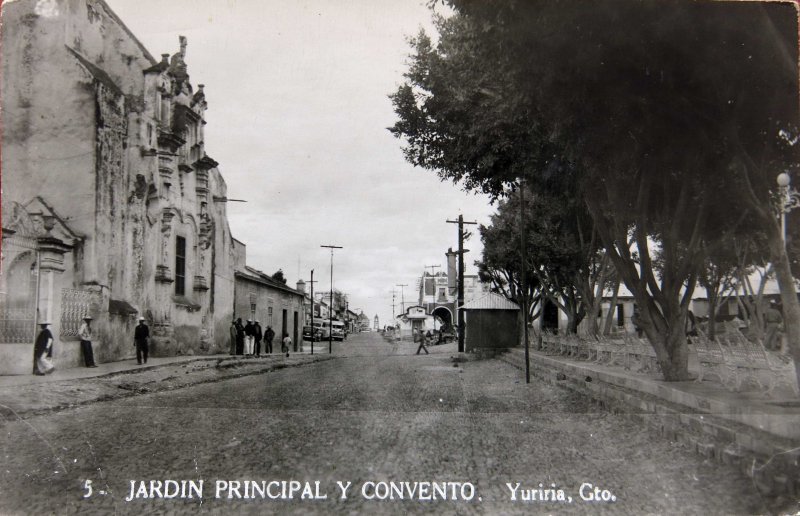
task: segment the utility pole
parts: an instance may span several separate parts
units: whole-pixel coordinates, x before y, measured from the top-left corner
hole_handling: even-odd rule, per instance
[[[427,265],[423,267],[426,269],[431,268],[431,273],[433,284],[433,306],[435,309],[436,301],[436,290],[437,290],[435,274],[435,268],[440,268],[442,265]],[[430,309],[433,321],[433,330],[436,331],[435,317],[433,313],[434,309]],[[424,284],[425,279],[423,275],[423,284],[422,286],[423,294],[424,296],[425,282]]]
[[[315,330],[314,323],[314,283],[316,282],[314,279],[314,268],[311,271],[311,278],[310,282],[311,286],[310,288],[311,312],[310,330],[311,336],[311,354],[314,355]]]
[[[389,291],[392,295],[392,315],[393,313],[392,320],[393,324],[396,317],[395,312],[395,302],[396,290],[392,289],[393,290]]]
[[[330,296],[329,319],[329,354],[332,354],[332,326],[333,304],[333,257],[334,249],[341,249],[344,247],[332,245],[321,245],[320,247],[326,248],[330,249],[331,256],[330,275]]]
[[[464,224],[477,224],[477,222],[464,222],[463,215],[459,215],[458,220],[456,221],[447,220],[448,223],[454,223],[458,224],[458,239],[459,243],[458,256],[458,292],[457,309],[458,343],[458,352],[464,352],[464,315],[462,307],[464,303],[464,254],[469,251],[464,249],[464,238],[465,234],[463,228]]]
[[[520,275],[521,279],[521,296],[522,306],[525,360],[526,383],[530,383],[529,347],[528,330],[528,319],[526,281],[526,225],[524,211],[524,176],[520,177],[520,229],[521,247],[520,251],[521,261]]]
[[[402,287],[401,288],[401,307],[402,313],[405,313],[404,302],[404,291],[403,287],[408,286],[407,284],[397,284],[396,286]]]

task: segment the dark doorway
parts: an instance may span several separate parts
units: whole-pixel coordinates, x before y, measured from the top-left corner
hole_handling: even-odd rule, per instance
[[[439,306],[440,307],[435,308],[433,312],[434,317],[439,319],[441,323],[441,327],[436,329],[442,329],[449,330],[453,324],[451,312],[447,308]]]
[[[294,321],[293,340],[294,352],[298,352],[298,340],[299,342],[298,327],[299,315],[297,311],[295,311],[294,314]]]
[[[289,333],[288,331],[288,327],[287,310],[283,308],[282,313],[282,331],[280,337],[281,341]]]

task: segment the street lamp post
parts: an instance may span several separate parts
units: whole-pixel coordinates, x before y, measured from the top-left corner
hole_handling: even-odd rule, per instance
[[[333,304],[333,257],[334,249],[341,249],[344,247],[332,245],[322,245],[319,247],[325,248],[329,248],[331,253],[330,280],[330,295],[329,318],[329,354],[332,354],[332,326]]]
[[[777,182],[779,189],[780,201],[779,210],[779,214],[781,225],[782,238],[784,246],[786,245],[786,214],[792,210],[800,206],[800,192],[791,188],[791,180],[790,175],[784,172],[777,176]]]

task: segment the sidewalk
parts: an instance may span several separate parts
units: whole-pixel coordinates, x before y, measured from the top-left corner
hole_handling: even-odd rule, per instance
[[[131,359],[100,364],[95,368],[80,367],[61,369],[57,368],[54,372],[45,376],[29,375],[18,375],[0,376],[0,388],[33,384],[40,384],[79,379],[92,378],[134,371],[143,371],[167,365],[206,360],[215,360],[234,357],[224,354],[217,355],[162,357],[150,357],[146,365],[138,365],[135,359]]]
[[[17,419],[72,408],[94,402],[114,400],[139,394],[159,392],[246,376],[266,373],[283,368],[300,366],[334,358],[333,355],[305,352],[292,353],[287,357],[281,353],[257,357],[234,356],[223,354],[201,356],[155,357],[149,359],[147,365],[138,365],[134,359],[102,364],[95,368],[76,368],[60,370],[46,376],[25,375],[0,377],[0,419]]]
[[[54,372],[45,376],[30,375],[12,375],[0,376],[0,388],[36,384],[41,384],[71,380],[91,378],[151,370],[158,367],[202,361],[235,360],[263,360],[270,357],[280,357],[281,353],[274,353],[270,355],[261,355],[261,357],[247,357],[239,355],[220,354],[165,357],[149,357],[147,364],[138,365],[135,358],[100,364],[95,368],[78,367],[61,369],[57,368]],[[310,355],[310,346],[306,346],[305,351],[291,352],[290,355]],[[318,347],[314,355],[321,354]]]

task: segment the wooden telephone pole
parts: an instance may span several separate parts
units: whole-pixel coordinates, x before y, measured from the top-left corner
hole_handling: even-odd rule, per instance
[[[441,267],[441,265],[427,265],[423,267],[426,269],[431,268],[431,275],[433,283],[433,304],[431,309],[431,313],[433,321],[433,330],[436,331],[436,326],[435,315],[433,314],[436,304],[436,293],[437,287],[435,273],[435,269]],[[425,279],[423,275],[422,293],[424,297],[425,283]]]
[[[314,279],[314,269],[311,270],[310,289],[311,311],[310,331],[311,335],[311,354],[314,355],[315,330],[314,323],[314,283],[316,282]]]
[[[463,228],[464,224],[477,224],[477,222],[464,222],[463,215],[459,215],[458,220],[456,221],[447,220],[448,223],[454,223],[458,224],[458,240],[459,244],[458,253],[458,268],[457,275],[458,285],[457,316],[458,338],[458,351],[463,353],[465,348],[464,343],[464,314],[462,308],[464,301],[464,254],[470,250],[464,250],[464,241],[465,233]]]
[[[325,248],[329,248],[331,253],[330,278],[330,283],[331,287],[330,294],[329,321],[329,354],[332,354],[332,337],[333,329],[332,325],[333,307],[333,257],[334,249],[341,249],[344,247],[333,245],[322,245],[319,247]]]
[[[401,288],[401,307],[402,313],[405,313],[404,302],[404,287],[409,285],[405,284],[397,284],[396,286],[402,287]]]

